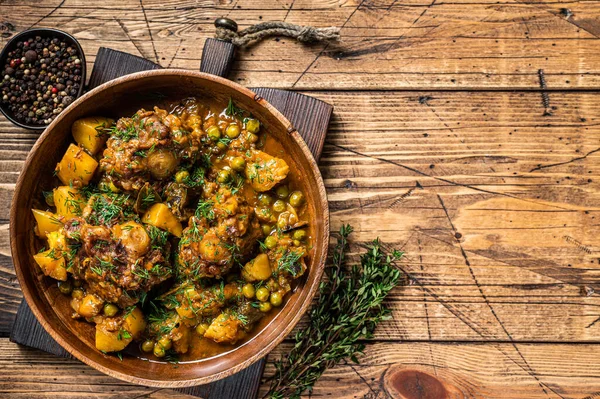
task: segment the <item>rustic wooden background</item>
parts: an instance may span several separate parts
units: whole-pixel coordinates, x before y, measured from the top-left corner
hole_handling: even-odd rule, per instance
[[[388,300],[395,320],[382,324],[359,365],[341,365],[327,372],[314,389],[313,397],[352,398],[439,398],[600,398],[600,176],[600,1],[472,0],[115,0],[0,0],[0,46],[9,34],[34,26],[55,27],[71,32],[82,42],[90,67],[100,45],[140,55],[165,66],[198,70],[204,40],[213,35],[213,19],[228,15],[244,27],[261,21],[284,20],[292,23],[342,27],[343,44],[302,46],[287,39],[270,40],[240,52],[231,77],[240,84],[300,90],[336,106],[320,165],[328,191],[334,232],[343,222],[355,225],[357,243],[378,237],[408,252],[402,267],[410,278],[410,285],[396,289]],[[132,386],[108,377],[76,361],[69,361],[10,343],[7,338],[0,338],[0,396],[17,398],[60,397],[79,398],[184,398],[173,391]],[[37,135],[0,120],[0,274],[0,336],[8,335],[21,296],[11,262],[8,239],[8,210],[17,176]],[[415,384],[416,391],[399,393],[394,381]],[[270,361],[286,350],[285,342],[269,357]],[[273,371],[268,362],[266,376]]]

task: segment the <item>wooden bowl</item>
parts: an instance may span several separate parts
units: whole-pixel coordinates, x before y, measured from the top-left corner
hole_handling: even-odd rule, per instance
[[[204,384],[226,377],[243,369],[264,356],[287,336],[308,308],[317,290],[326,260],[329,237],[329,216],[325,188],[316,163],[306,145],[287,119],[263,99],[249,90],[226,79],[203,73],[178,70],[155,70],[136,73],[105,83],[79,98],[53,121],[38,140],[29,155],[17,183],[10,216],[11,249],[17,276],[25,298],[34,314],[48,333],[72,355],[89,365],[111,376],[133,383],[157,387],[183,387]],[[71,319],[67,298],[59,292],[54,281],[44,276],[32,257],[43,245],[34,235],[35,222],[30,208],[41,205],[42,191],[51,189],[57,182],[53,176],[53,170],[72,140],[71,125],[78,118],[94,115],[121,116],[131,115],[142,106],[148,108],[166,98],[180,99],[190,95],[212,98],[224,104],[231,98],[241,107],[256,116],[267,131],[280,141],[294,163],[289,166],[296,175],[307,200],[313,246],[307,272],[280,312],[250,340],[231,351],[214,357],[193,362],[181,362],[175,367],[171,364],[144,360],[126,355],[121,362],[116,356],[104,355],[94,347],[94,326],[88,323]]]

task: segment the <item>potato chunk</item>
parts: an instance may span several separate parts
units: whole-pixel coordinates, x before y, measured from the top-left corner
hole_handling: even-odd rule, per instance
[[[95,171],[98,165],[98,162],[81,148],[71,143],[62,159],[56,167],[57,175],[63,184],[67,185],[82,186],[87,185],[92,178]]]
[[[143,222],[154,226],[161,229],[165,230],[178,237],[181,237],[183,228],[180,222],[173,214],[167,205],[163,203],[157,203],[152,206],[144,215],[142,219]]]
[[[67,281],[67,271],[65,265],[66,264],[65,260],[62,256],[58,255],[58,251],[54,249],[52,249],[39,253],[33,256],[35,261],[40,267],[45,275],[53,278],[60,281]]]
[[[101,351],[106,352],[115,352],[123,350],[132,340],[131,338],[127,338],[123,337],[123,333],[119,331],[113,332],[102,328],[102,324],[97,324],[96,328],[95,341],[96,348]]]
[[[137,306],[133,311],[129,312],[124,319],[123,325],[127,331],[131,334],[134,339],[137,339],[146,327],[146,322],[143,313]]]
[[[142,311],[136,307],[123,319],[121,324],[120,318],[105,318],[99,323],[96,326],[95,344],[97,349],[104,352],[114,352],[122,350],[134,339],[138,339],[146,326],[146,322],[143,315]]]
[[[62,231],[56,231],[48,233],[47,237],[49,249],[55,249],[58,255],[68,251],[68,247],[65,235]]]
[[[227,313],[222,313],[216,318],[215,318],[205,333],[204,337],[211,339],[218,343],[227,342],[225,343],[235,344],[241,337],[240,328],[242,324],[239,319]]]
[[[85,205],[85,199],[79,192],[77,189],[69,186],[59,186],[53,190],[54,203],[56,207],[57,214],[70,218],[77,216],[80,216]]]
[[[62,223],[57,219],[56,215],[51,212],[44,211],[36,209],[32,209],[35,218],[37,223],[36,230],[36,235],[42,238],[46,238],[48,233],[59,230],[62,226]]]
[[[226,243],[219,238],[216,234],[214,230],[211,230],[205,234],[200,242],[199,247],[199,254],[202,259],[215,263],[229,260],[231,257],[231,253],[228,249]]]
[[[114,125],[115,121],[113,119],[102,117],[85,117],[75,121],[72,126],[72,134],[76,142],[93,155],[99,151],[105,143],[108,136],[104,134],[103,129],[107,129]]]
[[[251,282],[261,281],[269,279],[271,277],[272,271],[270,267],[268,256],[265,254],[260,254],[245,265],[242,270],[242,276],[246,281]]]
[[[104,301],[95,295],[91,294],[87,294],[82,300],[77,311],[82,317],[90,318],[98,315],[102,309],[103,304],[104,306]]]
[[[289,171],[289,167],[286,162],[282,159],[274,157],[262,151],[252,151],[251,156],[246,165],[246,177],[250,180],[252,188],[260,192],[268,191],[281,181],[286,178]]]

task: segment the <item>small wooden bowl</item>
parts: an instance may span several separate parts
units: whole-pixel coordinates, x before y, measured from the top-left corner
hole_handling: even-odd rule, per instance
[[[243,369],[264,356],[286,337],[309,307],[312,299],[317,291],[326,260],[329,240],[329,216],[325,188],[316,163],[306,145],[287,119],[263,99],[247,89],[226,79],[203,73],[178,70],[153,70],[128,75],[99,86],[78,99],[54,120],[40,137],[30,153],[18,181],[11,208],[10,225],[11,248],[16,272],[25,298],[34,314],[48,333],[72,355],[91,366],[111,376],[130,382],[149,386],[174,388],[204,384],[226,377]],[[190,95],[214,99],[225,105],[230,97],[241,107],[256,116],[267,131],[280,141],[294,163],[290,166],[291,172],[296,174],[306,197],[311,222],[310,227],[313,243],[307,273],[278,314],[249,341],[229,352],[195,362],[180,362],[175,368],[173,364],[148,361],[126,355],[121,362],[116,356],[104,355],[94,347],[94,325],[72,319],[67,297],[59,293],[55,281],[44,276],[32,257],[42,245],[34,234],[35,222],[31,211],[32,207],[41,206],[42,191],[51,189],[56,183],[52,172],[72,139],[70,126],[78,118],[94,115],[121,116],[132,114],[141,107],[148,109],[166,98],[180,99]]]

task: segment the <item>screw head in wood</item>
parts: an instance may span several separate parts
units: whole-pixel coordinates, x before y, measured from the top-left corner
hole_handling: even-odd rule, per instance
[[[238,27],[237,23],[233,20],[229,18],[223,17],[216,19],[214,23],[215,27],[227,29],[232,31],[237,32],[238,28]]]

